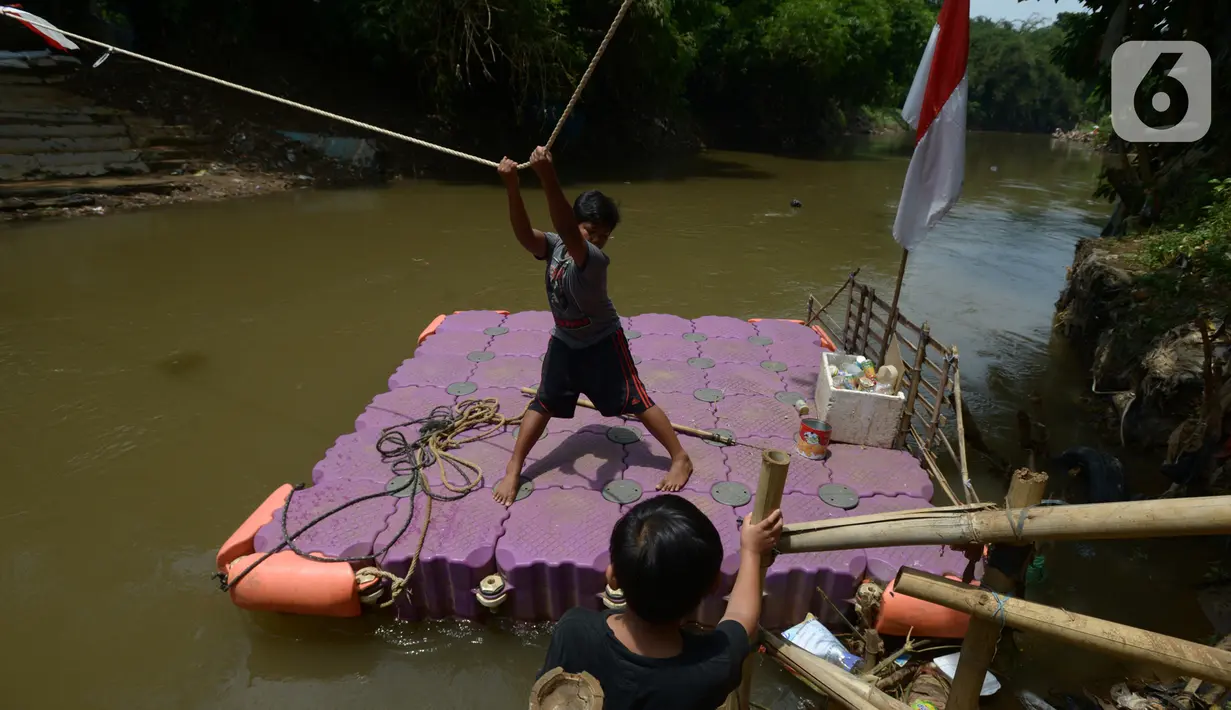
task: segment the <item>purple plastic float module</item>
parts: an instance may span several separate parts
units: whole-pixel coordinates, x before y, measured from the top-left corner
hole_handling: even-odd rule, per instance
[[[445,317],[389,379],[390,390],[376,396],[355,421],[355,431],[339,437],[312,471],[313,486],[293,494],[288,532],[344,503],[367,494],[374,497],[329,516],[294,541],[303,553],[360,559],[352,567],[376,566],[401,578],[414,571],[394,606],[404,618],[479,617],[494,612],[526,620],[556,619],[572,606],[603,608],[610,531],[624,510],[652,495],[670,467],[670,457],[639,421],[605,417],[580,406],[572,419],[553,418],[527,459],[518,500],[508,509],[493,500],[490,489],[502,477],[516,439],[517,427],[506,427],[452,452],[479,469],[465,475],[448,467],[424,471],[435,498],[407,489],[381,496],[393,480],[392,459],[377,446],[383,433],[393,427],[413,442],[422,420],[435,409],[477,399],[496,399],[503,417],[518,417],[529,400],[521,388],[537,386],[552,320],[548,312],[465,311]],[[723,446],[682,435],[681,443],[694,463],[694,474],[680,494],[698,505],[719,529],[725,552],[720,589],[697,610],[696,620],[713,625],[721,616],[738,566],[739,520],[751,510],[763,446],[792,452],[800,418],[792,403],[814,391],[823,346],[817,332],[796,323],[704,316],[691,321],[674,315],[648,314],[622,319],[644,385],[674,423],[733,435],[741,445]],[[907,452],[834,445],[826,462],[792,455],[782,508],[787,520],[811,520],[928,506],[933,487],[915,459]],[[890,548],[792,555],[778,558],[767,574],[764,624],[777,629],[796,623],[809,611],[829,620],[834,614],[819,589],[837,604],[847,604],[863,577],[891,578],[904,563],[934,572],[962,572],[964,557],[935,548]],[[256,552],[273,551],[284,543],[281,510],[250,527]],[[498,575],[503,587],[483,598],[478,592],[489,575]]]

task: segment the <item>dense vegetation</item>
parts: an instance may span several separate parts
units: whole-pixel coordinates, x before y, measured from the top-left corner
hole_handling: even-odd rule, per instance
[[[866,120],[865,108],[900,106],[939,8],[937,0],[636,0],[586,93],[576,136],[609,146],[654,148],[698,133],[711,144],[752,149],[808,150]],[[422,114],[432,114],[456,126],[482,116],[489,126],[513,126],[524,135],[539,135],[553,122],[618,8],[618,0],[353,0],[349,2],[308,2],[304,0],[47,0],[25,4],[73,26],[111,31],[130,29],[134,46],[159,56],[212,64],[220,73],[241,78],[260,53],[272,50],[301,60],[303,74],[320,76],[320,66],[337,68],[384,83]],[[1080,104],[1076,84],[1063,77],[1047,59],[1059,36],[1054,29],[977,20],[972,28],[971,123],[977,128],[1044,131],[1073,122]]]
[[[673,134],[692,135],[696,128],[718,142],[773,149],[814,146],[841,129],[865,107],[899,104],[937,13],[933,0],[636,0],[587,90],[582,110],[586,135],[608,145],[649,147]],[[238,76],[253,52],[272,50],[302,59],[305,73],[323,64],[378,78],[412,101],[417,109],[457,123],[483,115],[491,125],[519,125],[527,135],[538,135],[554,121],[619,7],[618,0],[363,0],[314,2],[291,0],[46,0],[25,5],[79,28],[101,16],[132,29],[133,45],[162,57],[193,55],[194,67],[211,60]]]
[[[25,5],[67,24],[129,41],[139,49],[246,80],[261,79],[245,75],[268,52],[297,59],[303,76],[323,76],[323,66],[386,85],[399,102],[413,104],[414,112],[484,132],[483,123],[537,136],[554,121],[619,6],[618,0],[352,0],[348,2],[281,0],[31,0]],[[620,148],[655,148],[698,133],[712,144],[753,149],[806,150],[867,121],[867,108],[898,107],[903,99],[940,4],[939,0],[636,0],[586,93],[582,113],[569,136]],[[1073,25],[1012,24],[977,18],[971,23],[970,126],[977,129],[1051,132],[1055,127],[1071,127],[1083,113],[1091,79],[1067,77],[1053,58]]]
[[[1186,470],[1182,483],[1191,491],[1209,490],[1219,464],[1215,455],[1231,435],[1231,286],[1231,137],[1231,126],[1225,119],[1231,106],[1231,58],[1226,39],[1231,36],[1231,3],[1202,0],[1132,3],[1119,0],[1082,0],[1089,14],[1062,14],[1057,24],[1064,37],[1053,55],[1069,77],[1092,88],[1089,106],[1103,114],[1110,110],[1110,54],[1122,42],[1134,40],[1187,40],[1203,45],[1213,60],[1212,125],[1206,136],[1193,143],[1134,143],[1123,139],[1109,122],[1103,132],[1104,164],[1097,193],[1117,203],[1107,234],[1125,238],[1111,246],[1145,271],[1132,282],[1132,298],[1112,320],[1141,331],[1130,345],[1147,349],[1173,338],[1194,334],[1200,367],[1193,371],[1177,362],[1172,379],[1192,378],[1199,382],[1200,402],[1181,406],[1189,419],[1172,433],[1174,466]],[[1149,124],[1159,127],[1175,124],[1187,110],[1186,101],[1174,100],[1164,111],[1152,111],[1146,99],[1163,85],[1163,68],[1157,65],[1138,88],[1137,110]]]
[[[1050,132],[1058,127],[1069,129],[1082,112],[1087,92],[1081,84],[1066,75],[1051,57],[1064,38],[1060,27],[1031,22],[1020,24],[977,18],[972,21],[969,66],[969,124],[971,128],[1028,132]]]

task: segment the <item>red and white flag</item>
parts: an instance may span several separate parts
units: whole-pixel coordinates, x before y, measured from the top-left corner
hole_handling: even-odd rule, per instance
[[[18,6],[0,6],[0,15],[5,15],[13,18],[41,37],[52,48],[63,51],[78,50],[79,46],[62,33],[53,25],[41,17],[25,11]]]
[[[927,233],[948,211],[959,197],[964,175],[967,99],[967,60],[969,49],[969,0],[945,0],[921,61],[902,111],[902,116],[916,131],[916,145],[906,176],[893,229],[893,238],[908,250],[920,243]]]

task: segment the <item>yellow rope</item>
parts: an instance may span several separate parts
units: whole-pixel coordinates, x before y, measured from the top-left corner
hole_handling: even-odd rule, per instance
[[[498,167],[499,163],[470,154],[333,113],[192,70],[124,49],[29,18],[20,18],[21,22],[50,31],[105,49],[107,53],[115,53],[150,63],[154,65],[282,104],[379,134],[490,167]],[[553,145],[616,31],[634,0],[624,0],[613,22],[577,86],[546,144],[548,150]],[[519,164],[519,170],[529,167],[529,162]],[[0,12],[1,16],[17,18]]]
[[[495,397],[461,401],[454,406],[450,423],[427,436],[425,443],[427,448],[436,458],[440,471],[441,484],[451,492],[464,495],[480,488],[483,482],[483,472],[480,465],[448,452],[466,444],[485,439],[504,432],[508,426],[520,424],[526,410],[512,419],[499,413],[499,402]],[[417,482],[427,494],[424,520],[408,570],[404,577],[375,566],[364,567],[355,572],[356,581],[361,584],[376,578],[388,579],[390,583],[390,595],[379,606],[384,608],[394,604],[398,597],[406,591],[410,580],[416,571],[431,520],[433,499],[422,464],[426,455],[422,447],[417,449],[414,469],[419,477]],[[467,479],[463,485],[456,485],[449,480],[445,463],[446,459],[456,465],[459,470],[469,470],[475,473],[474,479],[462,474]],[[478,434],[466,437],[461,436],[474,429],[482,429]]]

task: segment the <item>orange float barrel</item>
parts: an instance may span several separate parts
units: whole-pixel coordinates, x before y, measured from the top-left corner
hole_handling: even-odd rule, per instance
[[[242,556],[254,553],[254,537],[260,528],[272,521],[275,511],[283,506],[292,489],[292,484],[284,484],[273,492],[224,543],[216,555],[216,568],[219,573],[225,573],[230,563]]]
[[[822,347],[832,352],[837,352],[836,348],[832,341],[824,329],[819,325],[811,325],[812,330],[817,333],[821,341]]]
[[[819,325],[813,325],[809,326],[820,338],[822,347],[832,352],[837,352],[836,347],[824,329]],[[796,319],[774,319],[777,320],[804,325],[804,321]],[[747,321],[754,324],[767,319],[757,318],[751,318]]]
[[[252,611],[264,611],[334,617],[355,617],[361,614],[360,590],[350,563],[317,561],[304,558],[289,550],[284,550],[270,556],[255,566],[236,583],[238,576],[261,559],[264,554],[249,554],[234,560],[226,570],[230,597],[237,607]]]
[[[915,637],[954,638],[964,638],[970,621],[970,615],[935,604],[894,592],[894,583],[890,582],[882,594],[880,614],[876,624],[876,630],[880,635],[905,636],[909,633]],[[956,576],[946,575],[950,579],[959,580]],[[976,580],[972,585],[979,586]]]
[[[420,334],[417,341],[417,345],[422,345],[427,338],[434,334],[440,325],[444,322],[446,315],[444,314],[440,314],[429,323],[429,324]]]

